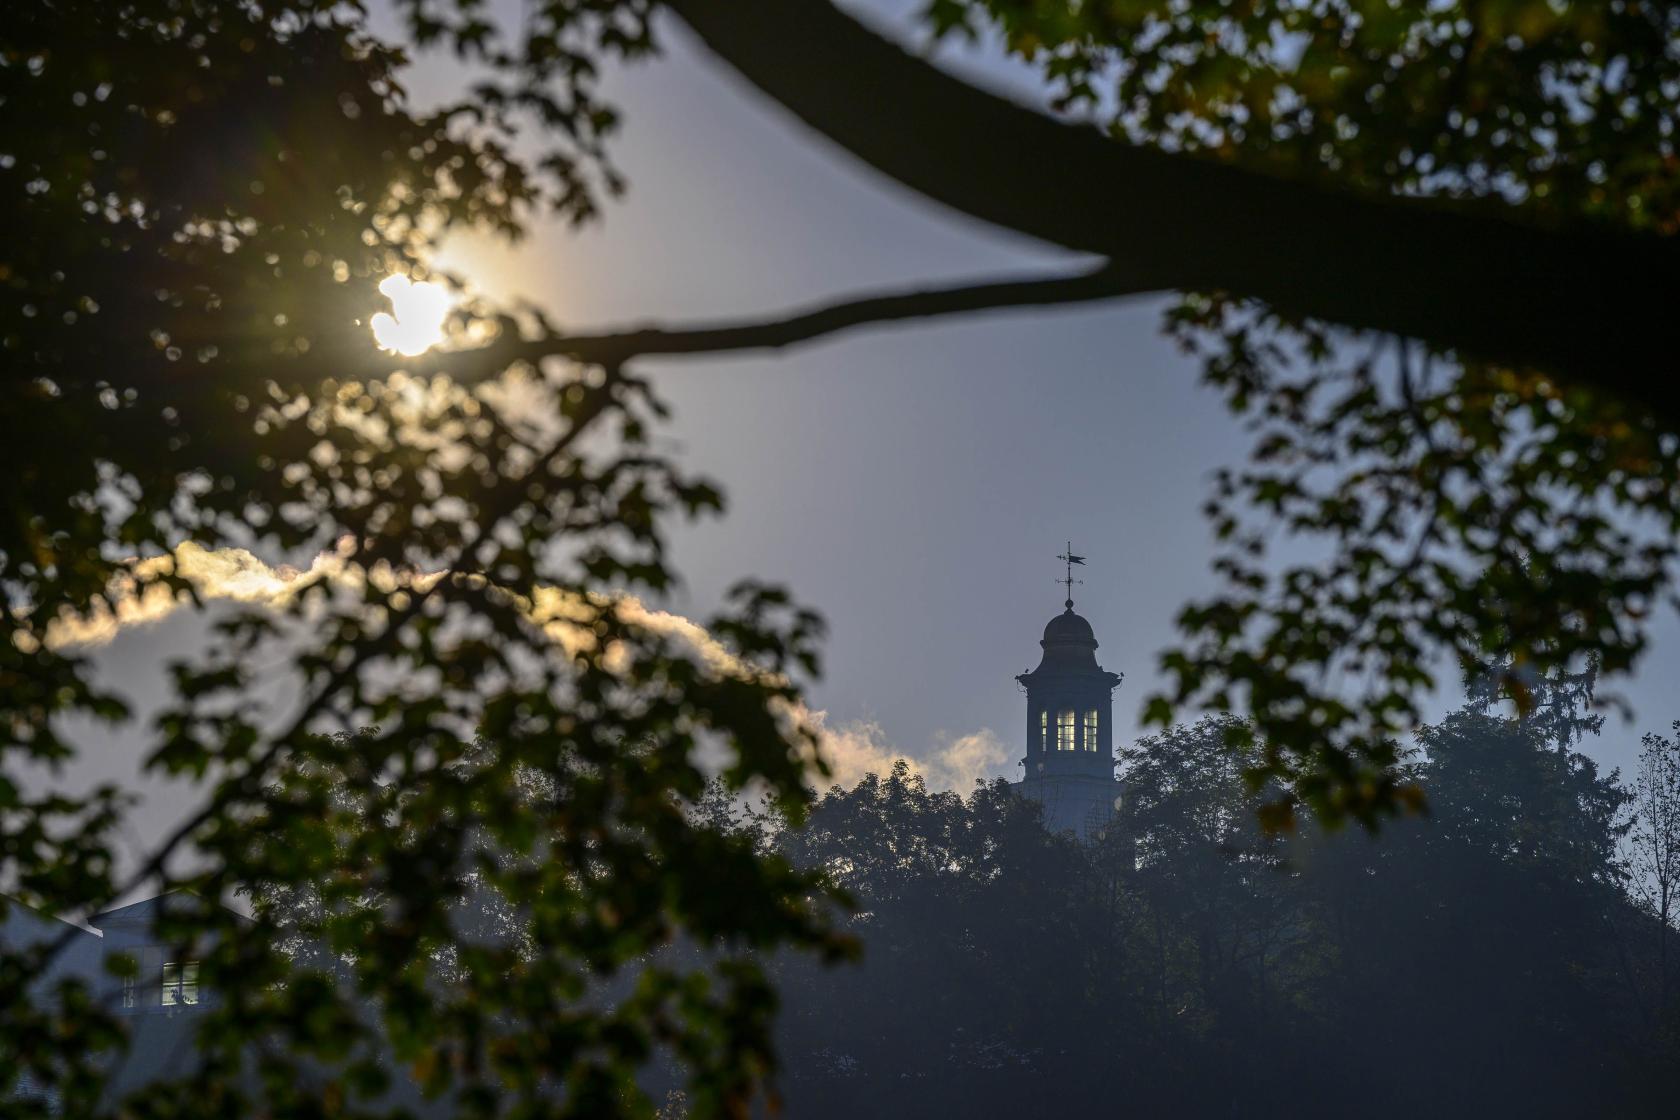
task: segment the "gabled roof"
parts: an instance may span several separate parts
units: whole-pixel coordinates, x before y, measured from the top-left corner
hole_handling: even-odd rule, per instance
[[[113,927],[130,927],[150,924],[161,908],[165,899],[176,895],[197,897],[196,893],[182,887],[153,897],[101,912],[90,918],[88,924],[98,929]],[[229,911],[244,920],[250,920],[234,911]]]
[[[44,971],[35,977],[34,984],[48,984],[65,975],[76,975],[88,978],[97,974],[102,935],[94,931],[35,909],[9,896],[5,896],[6,916],[0,922],[0,945],[16,950],[53,943],[70,932],[70,939],[49,961]]]
[[[157,912],[164,895],[159,895],[126,905],[97,913],[89,919],[89,924],[97,928],[148,923]]]
[[[6,912],[4,919],[0,921],[0,943],[17,946],[33,944],[51,938],[61,936],[66,929],[73,929],[84,936],[97,938],[96,933],[37,909],[11,896],[2,896]]]

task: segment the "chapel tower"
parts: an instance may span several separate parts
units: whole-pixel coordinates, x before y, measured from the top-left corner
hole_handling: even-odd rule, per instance
[[[1043,652],[1038,667],[1017,677],[1027,696],[1025,775],[1018,788],[1020,793],[1043,804],[1045,825],[1053,831],[1073,831],[1082,839],[1093,839],[1115,812],[1120,790],[1114,771],[1112,732],[1112,694],[1122,675],[1104,670],[1096,659],[1097,641],[1090,623],[1073,611],[1071,567],[1085,562],[1070,547],[1060,558],[1067,565],[1065,610],[1047,623],[1040,644]]]

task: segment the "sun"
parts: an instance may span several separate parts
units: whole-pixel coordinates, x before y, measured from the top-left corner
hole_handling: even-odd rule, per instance
[[[415,282],[403,275],[390,275],[379,284],[379,291],[391,301],[393,313],[379,312],[370,321],[375,340],[383,349],[414,357],[444,340],[443,327],[454,300],[443,285],[431,282]]]

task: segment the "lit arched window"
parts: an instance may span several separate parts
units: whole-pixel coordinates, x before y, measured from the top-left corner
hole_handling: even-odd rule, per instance
[[[1040,710],[1039,733],[1039,747],[1042,752],[1047,749],[1048,739],[1048,710]]]
[[[1076,716],[1074,710],[1063,710],[1058,713],[1057,730],[1057,750],[1071,751],[1076,749]]]
[[[1099,748],[1098,713],[1094,708],[1085,712],[1084,723],[1084,750],[1096,752]]]

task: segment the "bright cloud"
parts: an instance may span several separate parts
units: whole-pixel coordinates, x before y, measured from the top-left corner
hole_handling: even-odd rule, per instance
[[[832,771],[827,783],[850,787],[869,773],[886,774],[897,759],[903,758],[922,774],[930,787],[952,789],[966,794],[977,781],[1005,775],[1011,752],[990,728],[955,737],[943,737],[920,758],[913,758],[889,742],[881,726],[871,721],[857,721],[829,727],[826,711],[815,711],[809,716],[817,731],[823,756]]]
[[[180,545],[172,556],[137,562],[132,573],[112,587],[112,606],[101,605],[83,616],[61,616],[48,627],[47,640],[53,647],[95,647],[109,643],[124,629],[160,622],[185,603],[156,579],[171,570],[191,584],[201,599],[283,607],[306,586],[325,580],[343,586],[357,586],[365,576],[339,551],[322,552],[306,569],[269,565],[245,549],[210,549],[190,542]],[[975,780],[1004,775],[1011,752],[989,728],[958,736],[943,736],[917,759],[891,744],[879,724],[860,720],[832,726],[827,712],[798,705],[785,713],[792,723],[812,728],[832,773],[823,783],[852,786],[867,773],[885,774],[902,757],[934,787],[968,792]],[[756,672],[691,618],[648,607],[635,596],[620,595],[611,604],[623,620],[672,639],[711,671],[720,674],[748,674]],[[598,607],[577,594],[554,588],[539,588],[530,607],[531,615],[561,647],[571,652],[591,648],[597,639],[591,624]],[[606,650],[606,663],[611,669],[616,651]],[[375,580],[395,580],[387,573],[374,575]],[[430,577],[419,576],[410,582],[422,585]]]
[[[136,562],[130,574],[119,579],[110,590],[111,605],[102,603],[83,615],[63,615],[49,623],[46,636],[49,647],[96,646],[111,642],[123,628],[157,622],[174,612],[183,603],[159,578],[172,572],[191,584],[203,598],[283,606],[300,587],[319,578],[342,579],[345,573],[344,557],[336,552],[320,553],[308,569],[269,565],[244,549],[210,550],[188,541],[179,546],[172,555]]]
[[[989,728],[982,728],[971,733],[942,740],[933,751],[927,765],[929,783],[937,787],[948,787],[966,793],[976,781],[1008,776],[1018,748],[1011,748]]]

